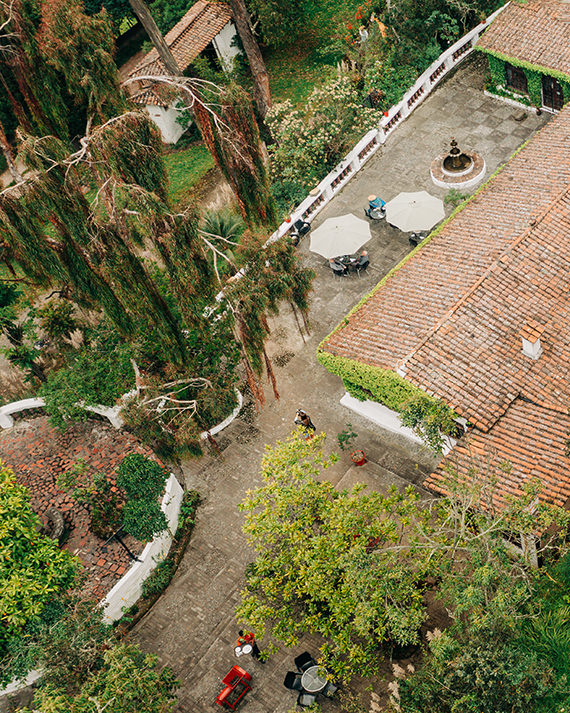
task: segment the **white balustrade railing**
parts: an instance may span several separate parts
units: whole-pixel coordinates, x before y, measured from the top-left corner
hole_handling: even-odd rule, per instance
[[[297,220],[311,221],[318,213],[346,184],[360,169],[364,164],[380,147],[394,130],[431,92],[448,73],[471,53],[481,34],[495,18],[510,3],[506,3],[441,54],[418,78],[414,84],[404,95],[401,101],[385,112],[378,127],[369,131],[341,161],[292,212],[289,220],[281,224],[266,243],[271,243],[287,234]]]

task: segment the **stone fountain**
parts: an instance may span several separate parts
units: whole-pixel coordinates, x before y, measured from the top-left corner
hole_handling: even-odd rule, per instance
[[[486,169],[485,161],[481,155],[473,151],[462,151],[459,147],[456,140],[452,137],[450,143],[450,148],[448,152],[439,156],[432,161],[430,172],[433,184],[446,188],[466,189],[474,186],[484,177]]]

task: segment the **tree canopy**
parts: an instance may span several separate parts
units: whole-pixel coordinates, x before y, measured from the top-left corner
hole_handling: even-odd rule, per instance
[[[56,596],[72,584],[79,568],[78,560],[68,552],[60,549],[58,543],[40,533],[41,522],[38,516],[31,508],[28,491],[17,483],[12,471],[2,466],[0,461],[0,610],[2,614],[0,626],[0,658],[4,655],[11,639],[21,634],[27,626],[39,618],[45,606]]]
[[[411,512],[415,511],[417,499],[411,488],[402,494],[393,489],[387,497],[359,486],[338,492],[330,482],[318,479],[335,458],[325,457],[322,451],[323,435],[307,441],[296,435],[267,449],[262,464],[263,486],[249,493],[241,507],[246,515],[244,530],[257,556],[247,575],[247,584],[238,613],[261,636],[265,633],[289,646],[295,645],[305,632],[318,632],[327,640],[321,651],[324,664],[335,677],[349,679],[356,673],[365,675],[377,670],[379,647],[386,643],[406,645],[417,642],[419,629],[425,617],[421,583],[425,572],[421,565],[413,568],[402,553],[397,554],[390,548],[400,542]]]

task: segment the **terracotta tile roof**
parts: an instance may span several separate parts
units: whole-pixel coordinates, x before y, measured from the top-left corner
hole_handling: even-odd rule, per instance
[[[473,430],[467,439],[459,443],[424,483],[436,492],[445,493],[446,469],[451,466],[460,478],[469,479],[473,477],[472,468],[477,465],[482,473],[488,471],[501,476],[492,491],[492,502],[495,508],[500,509],[505,506],[509,497],[520,496],[523,492],[523,486],[535,477],[542,481],[542,489],[538,496],[541,500],[564,507],[570,498],[570,479],[560,476],[570,471],[570,460],[566,454],[566,443],[570,429],[570,416],[551,411],[517,399],[488,433]]]
[[[204,0],[200,0],[192,6],[180,21],[166,34],[165,40],[182,72],[188,67],[188,66],[206,47],[212,40],[231,19],[231,14],[228,6],[222,3],[208,2]],[[156,76],[166,73],[164,67],[156,50],[152,48],[130,73],[129,76],[151,75]]]
[[[512,2],[497,17],[478,42],[480,48],[501,54],[570,75],[570,5],[564,0],[527,0],[523,3]]]
[[[176,92],[173,88],[161,85],[155,81],[154,85],[147,88],[129,97],[129,100],[137,104],[145,106],[153,105],[154,106],[168,107],[172,101],[176,96]]]
[[[490,428],[519,393],[549,406],[566,411],[565,395],[570,392],[570,276],[570,201],[568,189],[570,182],[570,109],[565,109],[530,141],[466,207],[383,284],[324,344],[325,351],[390,370],[403,370],[406,378],[442,399],[484,431]],[[522,354],[521,330],[531,319],[544,327],[541,338],[544,354],[536,361]]]

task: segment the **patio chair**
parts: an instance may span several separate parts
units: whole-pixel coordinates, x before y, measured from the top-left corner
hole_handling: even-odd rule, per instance
[[[307,222],[299,218],[294,224],[294,228],[297,233],[302,237],[310,231],[311,227],[310,223]]]
[[[329,681],[325,687],[321,692],[324,696],[328,697],[332,697],[334,694],[338,689],[338,687],[331,682]]]
[[[368,255],[362,255],[357,262],[354,267],[355,271],[356,271],[358,276],[360,276],[360,273],[364,271],[369,267],[370,261]]]
[[[293,660],[298,670],[302,672],[306,671],[309,668],[317,665],[317,663],[309,652],[304,652],[298,656]]]
[[[292,690],[302,691],[303,690],[301,682],[302,677],[301,673],[289,671],[286,674],[284,681],[284,685],[287,689]]]
[[[316,696],[312,694],[302,691],[299,695],[297,699],[297,704],[301,707],[309,707],[314,704],[316,700]]]

